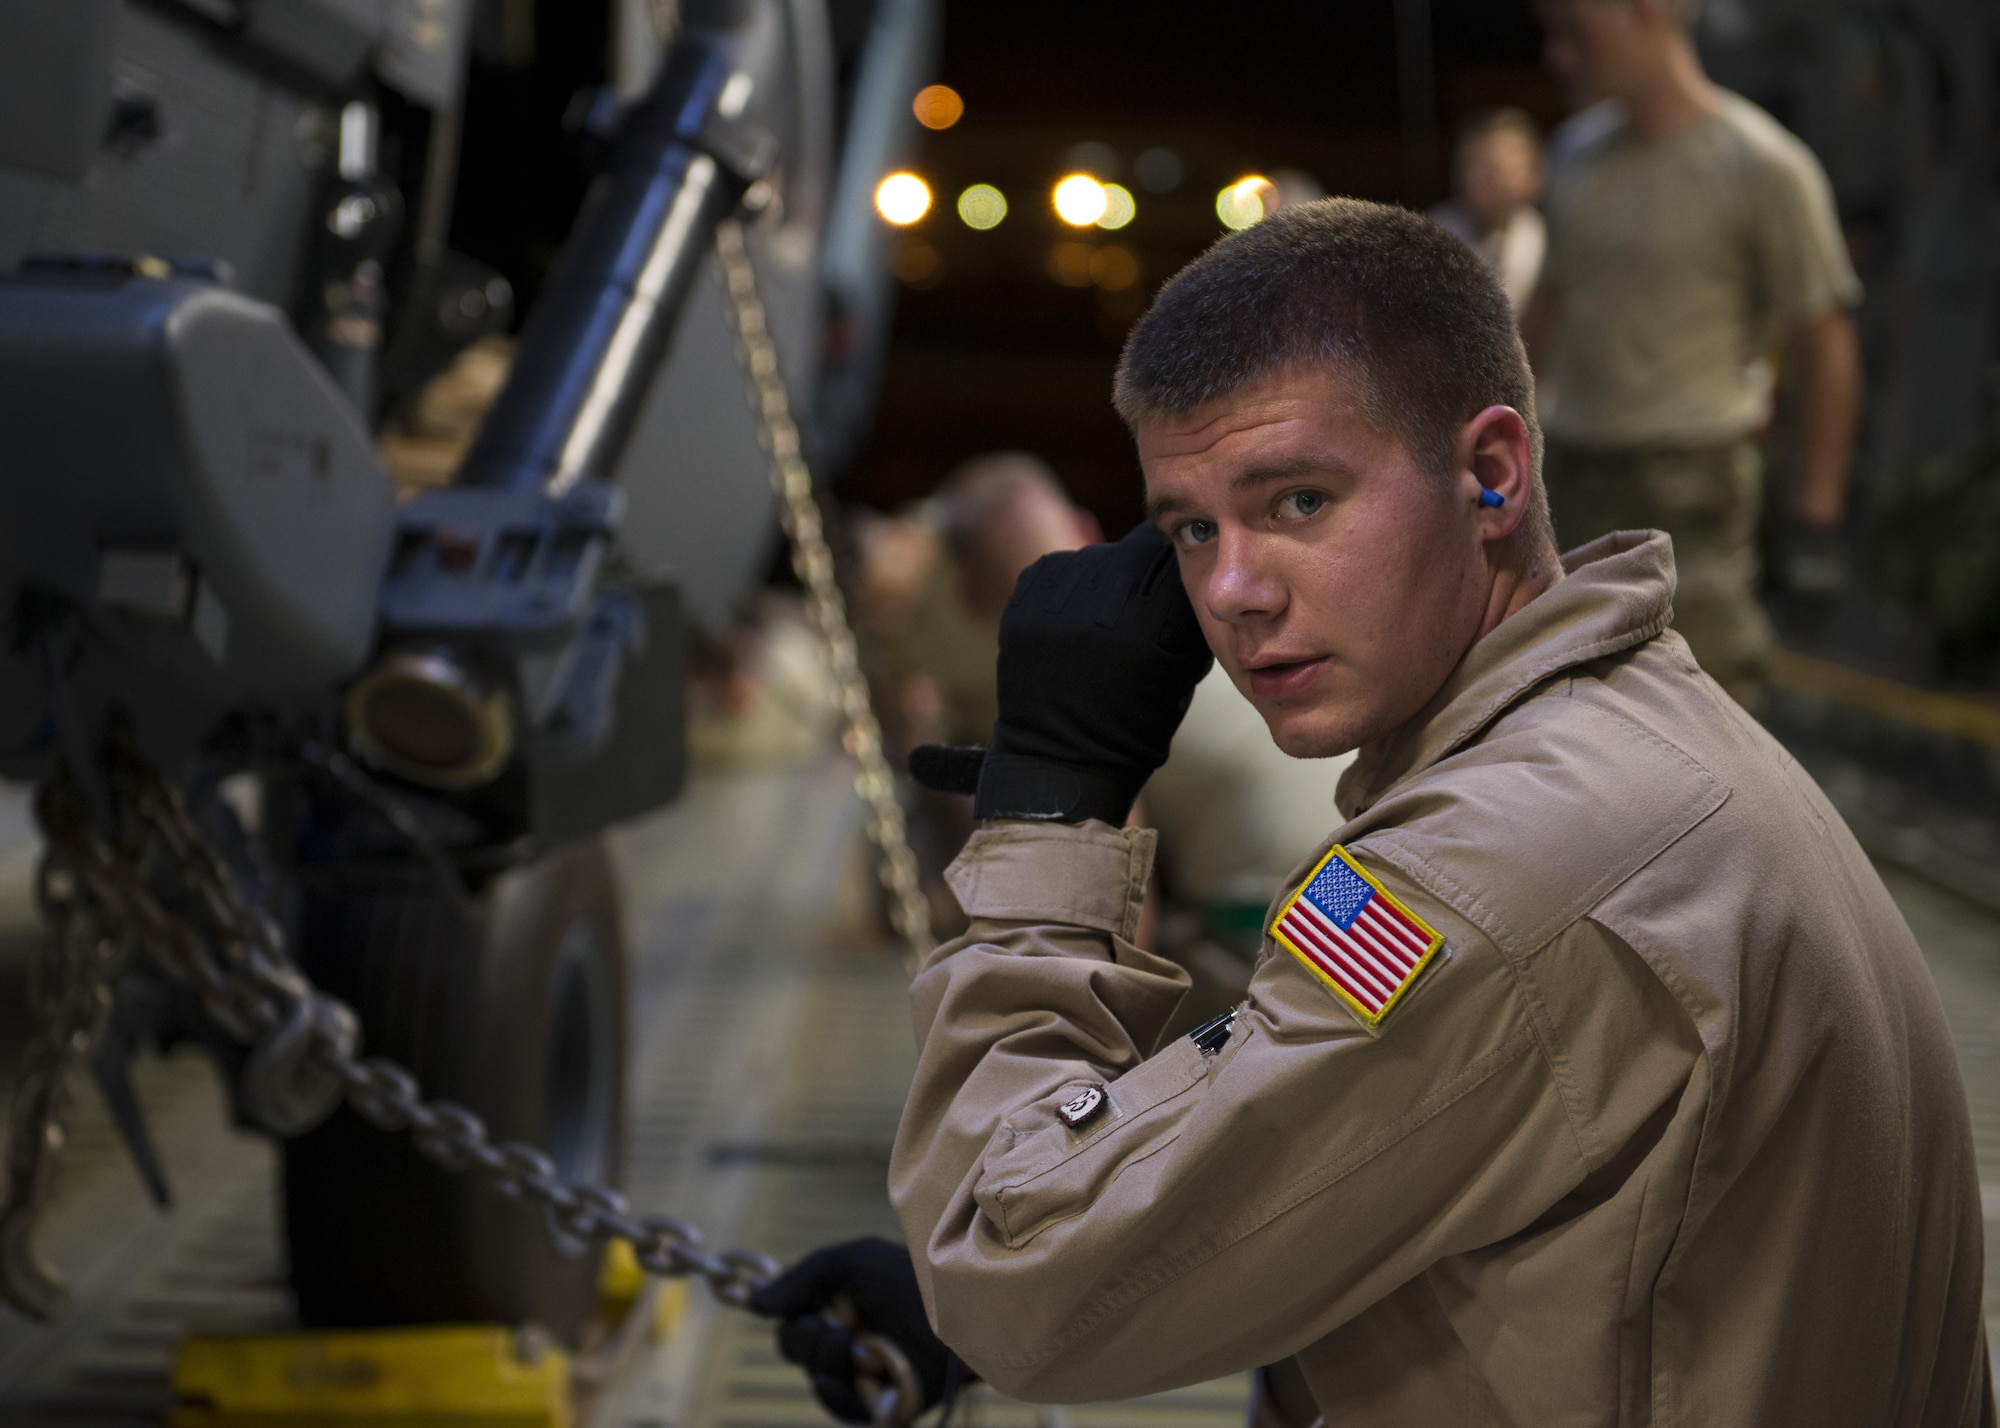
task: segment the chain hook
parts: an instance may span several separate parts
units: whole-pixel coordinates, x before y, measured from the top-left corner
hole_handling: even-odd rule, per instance
[[[360,1040],[359,1020],[348,1006],[318,993],[302,976],[287,969],[269,969],[264,980],[280,984],[291,1002],[278,1026],[251,1050],[238,1079],[239,1106],[250,1121],[276,1136],[289,1139],[314,1128],[337,1108],[347,1089],[335,1065],[353,1057]]]

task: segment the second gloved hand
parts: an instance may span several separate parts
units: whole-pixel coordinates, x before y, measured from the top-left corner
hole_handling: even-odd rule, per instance
[[[835,1417],[850,1424],[874,1422],[876,1406],[864,1395],[857,1335],[874,1335],[896,1346],[916,1376],[921,1402],[899,1404],[895,1417],[905,1422],[948,1397],[973,1377],[930,1330],[909,1252],[905,1248],[874,1236],[819,1249],[751,1296],[747,1305],[753,1312],[780,1320],[778,1339],[781,1355],[806,1370],[817,1398]]]
[[[1023,573],[1000,623],[998,678],[999,718],[977,782],[975,816],[1077,822],[1092,818],[1121,825],[1146,779],[1165,761],[1173,737],[1212,658],[1182,585],[1172,544],[1156,527],[1145,523],[1118,542],[1045,556]]]

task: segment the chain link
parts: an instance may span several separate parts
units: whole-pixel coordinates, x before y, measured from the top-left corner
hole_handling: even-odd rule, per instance
[[[53,1193],[65,1147],[70,1072],[100,1034],[111,1003],[111,984],[123,962],[126,948],[88,920],[74,917],[75,883],[59,869],[43,865],[35,892],[46,932],[29,968],[28,999],[38,1027],[23,1049],[7,1146],[8,1180],[4,1204],[0,1204],[0,1293],[24,1312],[39,1318],[53,1317],[67,1301],[68,1291],[60,1273],[37,1257],[31,1239],[37,1216]]]
[[[868,830],[878,850],[878,876],[891,897],[890,917],[914,959],[922,959],[934,946],[929,906],[922,892],[902,810],[850,626],[811,473],[804,458],[801,439],[740,223],[731,219],[718,227],[716,244],[735,321],[761,441],[772,460],[772,481],[782,501],[781,517],[789,540],[793,568],[806,590],[809,612],[824,644],[838,686],[845,725],[844,745],[856,764],[855,788],[870,810]]]
[[[116,849],[98,834],[66,769],[44,781],[36,810],[47,841],[45,877],[74,890],[64,912],[66,936],[114,946],[114,929],[127,930],[167,977],[196,991],[210,1020],[254,1049],[245,1080],[280,1080],[262,1099],[290,1109],[291,1129],[303,1129],[341,1098],[364,1119],[388,1132],[408,1132],[421,1155],[450,1171],[480,1175],[508,1195],[543,1208],[557,1235],[574,1244],[629,1240],[640,1265],[654,1275],[703,1278],[723,1301],[740,1305],[781,1270],[775,1259],[747,1251],[708,1252],[695,1228],[670,1217],[635,1215],[621,1195],[607,1187],[566,1181],[543,1151],[519,1142],[493,1142],[477,1114],[451,1102],[425,1099],[413,1075],[389,1059],[359,1056],[356,1018],[344,1004],[314,989],[288,962],[281,933],[270,917],[244,899],[228,869],[189,814],[178,790],[129,750],[112,750],[104,769],[121,819]],[[164,875],[187,897],[188,917],[167,910],[149,884],[148,871]],[[258,1054],[289,1034],[297,1044],[289,1063],[258,1064]]]

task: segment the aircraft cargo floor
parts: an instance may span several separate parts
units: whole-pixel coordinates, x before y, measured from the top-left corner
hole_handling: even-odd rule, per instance
[[[898,1234],[882,1188],[888,1153],[914,1057],[899,959],[840,930],[857,922],[859,805],[840,766],[698,776],[679,805],[615,838],[633,972],[635,1028],[626,1188],[640,1209],[673,1213],[701,1225],[712,1242],[755,1246],[788,1261],[819,1244],[869,1233]],[[59,1322],[35,1327],[0,1308],[0,1422],[12,1428],[155,1428],[165,1419],[172,1348],[186,1332],[280,1330],[293,1323],[283,1280],[270,1144],[226,1126],[217,1082],[206,1061],[192,1051],[143,1063],[137,1076],[175,1192],[176,1209],[163,1215],[146,1201],[90,1087],[82,1085],[67,1172],[38,1242],[71,1279],[76,1302]],[[797,1371],[776,1356],[769,1323],[724,1307],[697,1288],[674,1332],[621,1379],[590,1419],[604,1428],[723,1428],[828,1423]],[[977,1390],[954,1422],[993,1428],[1072,1423],[1078,1428],[1219,1428],[1240,1423],[1246,1388],[1241,1378],[1134,1403],[1048,1412]],[[9,1080],[20,1029],[10,1026],[5,1063]],[[0,986],[16,1019],[19,989]]]
[[[697,777],[680,804],[616,837],[633,969],[635,1030],[627,1188],[641,1209],[673,1212],[705,1227],[712,1241],[754,1245],[788,1260],[816,1245],[864,1233],[896,1234],[881,1184],[913,1056],[900,965],[860,935],[866,884],[857,869],[859,812],[842,766],[812,761],[786,769],[711,771]],[[187,1331],[277,1329],[291,1323],[274,1209],[272,1147],[225,1125],[215,1075],[196,1053],[144,1062],[139,1077],[177,1199],[168,1215],[148,1205],[89,1087],[80,1087],[70,1163],[39,1243],[72,1280],[76,1302],[59,1322],[36,1327],[0,1309],[0,1424],[109,1428],[162,1423],[172,1348]],[[590,1422],[610,1428],[727,1428],[826,1423],[798,1373],[775,1356],[768,1325],[694,1291],[676,1328],[601,1400]],[[1968,1080],[1990,1226],[2000,1217],[2000,917],[1901,870],[1884,869],[1934,968]],[[1075,1427],[1218,1428],[1241,1423],[1246,1386],[1240,1377],[1128,1404],[1033,1410],[980,1388],[956,1421],[988,1428]],[[0,909],[0,1047],[8,1080],[24,1026],[18,982],[23,908]],[[1999,1277],[1988,1264],[1988,1323],[2000,1322]],[[0,825],[0,864],[23,845]]]

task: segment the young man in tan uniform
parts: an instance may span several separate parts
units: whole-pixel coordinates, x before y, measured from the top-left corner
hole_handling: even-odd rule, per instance
[[[1283,213],[1219,244],[1170,283],[1129,340],[1117,396],[1137,438],[1153,523],[1115,545],[1050,557],[1027,572],[1002,622],[999,723],[977,780],[983,825],[949,875],[972,926],[929,958],[912,986],[921,1055],[889,1177],[915,1266],[878,1242],[823,1251],[759,1298],[831,1404],[852,1411],[853,1338],[815,1313],[837,1295],[910,1352],[932,1398],[948,1386],[950,1359],[913,1324],[917,1286],[940,1341],[1006,1393],[1059,1403],[1124,1398],[1294,1357],[1328,1425],[1975,1425],[1995,1422],[1982,1317],[1982,1213],[1965,1101],[1943,1015],[1917,947],[1867,860],[1809,779],[1696,665],[1674,632],[1672,548],[1658,532],[1621,532],[1557,559],[1540,488],[1531,383],[1504,296],[1463,245],[1404,211],[1336,199]],[[1301,861],[1234,1024],[1154,1049],[1185,979],[1132,941],[1152,837],[1119,826],[1212,651],[1289,754],[1362,753],[1340,788],[1337,829]]]

